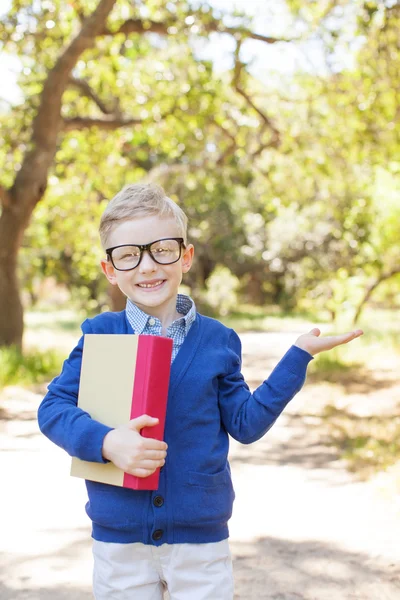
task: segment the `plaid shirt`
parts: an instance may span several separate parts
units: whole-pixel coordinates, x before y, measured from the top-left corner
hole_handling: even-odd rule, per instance
[[[173,339],[172,363],[175,358],[191,326],[196,318],[196,308],[192,298],[178,293],[177,297],[176,310],[183,316],[176,320],[168,327],[166,336]],[[128,298],[126,306],[126,314],[129,322],[136,334],[155,335],[162,336],[162,326],[161,321],[157,318],[147,314],[140,309]]]

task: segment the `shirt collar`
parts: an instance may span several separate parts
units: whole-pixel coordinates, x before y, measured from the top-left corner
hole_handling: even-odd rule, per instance
[[[173,322],[176,323],[182,320],[185,326],[185,334],[187,334],[196,317],[196,309],[194,301],[189,296],[182,294],[178,294],[177,297],[176,306],[177,312],[183,316]],[[126,305],[126,312],[128,320],[133,329],[136,334],[142,334],[147,325],[150,318],[155,318],[143,311],[128,298]]]

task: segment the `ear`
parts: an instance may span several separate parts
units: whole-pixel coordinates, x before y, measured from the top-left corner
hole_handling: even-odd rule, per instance
[[[190,243],[184,250],[184,252],[182,258],[182,269],[183,273],[185,273],[189,271],[192,265],[194,253],[194,246]]]
[[[108,260],[102,259],[100,264],[103,272],[107,278],[109,282],[113,285],[117,285],[117,281],[116,272],[110,260]]]

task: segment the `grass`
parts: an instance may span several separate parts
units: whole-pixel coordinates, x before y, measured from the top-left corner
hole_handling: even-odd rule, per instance
[[[341,455],[347,462],[349,470],[358,474],[363,480],[376,472],[388,469],[398,461],[400,456],[400,415],[388,416],[375,416],[361,417],[349,414],[332,406],[326,406],[324,416],[329,421],[330,442],[339,449]]]
[[[76,311],[64,309],[66,310],[42,311],[27,311],[24,318],[26,329],[29,331],[43,331],[70,332],[74,333],[79,332],[81,322],[85,319],[85,315]]]
[[[18,348],[14,347],[9,348],[0,348],[0,362],[1,366],[0,373],[0,389],[8,385],[21,385],[26,386],[47,381],[56,375],[60,370],[63,358],[56,349],[43,351],[35,349],[31,349],[22,354]]]
[[[297,328],[306,322],[312,323],[314,316],[308,313],[302,312],[283,313],[278,307],[269,307],[265,308],[256,306],[247,305],[243,305],[228,315],[220,318],[225,325],[234,329],[239,333],[250,331],[268,331],[273,332],[290,330],[294,327]]]
[[[360,370],[364,366],[362,362],[351,361],[345,358],[341,355],[340,350],[334,349],[327,353],[321,353],[316,360],[312,361],[308,369],[309,377],[312,382],[324,381],[334,383],[339,383],[342,377]]]

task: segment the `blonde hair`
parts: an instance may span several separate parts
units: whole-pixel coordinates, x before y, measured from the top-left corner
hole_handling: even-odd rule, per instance
[[[157,215],[161,218],[173,218],[178,226],[180,235],[184,240],[185,246],[187,242],[187,218],[184,212],[174,201],[167,197],[164,190],[159,186],[153,183],[147,184],[128,184],[118,193],[114,196],[107,206],[100,220],[99,232],[102,246],[106,249],[108,236],[116,225],[135,218],[140,217]]]

